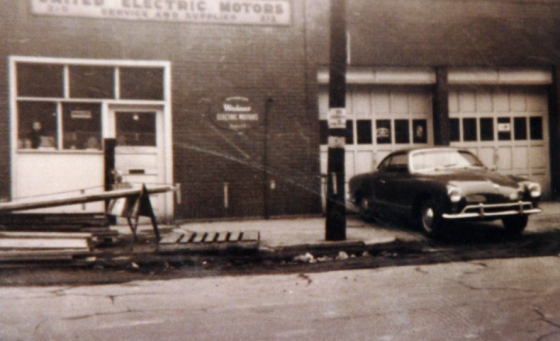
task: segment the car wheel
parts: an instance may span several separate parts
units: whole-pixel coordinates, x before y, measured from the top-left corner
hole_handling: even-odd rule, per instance
[[[526,227],[528,223],[528,216],[513,216],[511,217],[506,217],[502,218],[502,221],[505,228],[508,233],[513,234],[520,234]]]
[[[438,235],[441,231],[442,219],[441,214],[437,208],[437,206],[433,200],[429,199],[424,202],[421,206],[420,215],[420,225],[425,234],[429,236],[433,236]]]
[[[373,220],[374,220],[375,216],[371,208],[370,200],[367,198],[362,198],[359,203],[359,211],[361,218],[365,221],[369,222]]]

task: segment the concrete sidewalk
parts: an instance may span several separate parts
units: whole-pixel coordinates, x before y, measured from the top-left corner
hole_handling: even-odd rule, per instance
[[[342,248],[350,246],[362,245],[371,247],[377,245],[384,245],[396,242],[420,242],[428,240],[420,231],[399,224],[376,221],[372,223],[361,220],[359,216],[350,213],[347,217],[347,239],[343,241],[325,241],[325,217],[321,216],[302,218],[290,218],[263,220],[248,220],[205,222],[196,222],[184,223],[176,227],[171,226],[162,228],[163,234],[178,230],[194,232],[237,232],[260,231],[260,249],[267,249],[282,250],[286,249],[311,250],[315,248]],[[540,204],[544,212],[531,217],[527,232],[537,231],[542,223],[548,225],[555,224],[560,225],[560,202],[545,202]],[[149,225],[138,226],[142,234],[153,234]],[[131,233],[126,226],[118,226],[119,232],[125,235]]]

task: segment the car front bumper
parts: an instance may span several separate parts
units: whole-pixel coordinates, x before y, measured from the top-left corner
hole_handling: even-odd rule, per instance
[[[518,215],[527,215],[541,213],[541,209],[534,207],[533,203],[529,201],[520,201],[515,203],[491,204],[485,204],[481,203],[468,205],[464,207],[462,211],[458,213],[446,213],[442,214],[442,218],[451,220],[460,219],[494,218]]]

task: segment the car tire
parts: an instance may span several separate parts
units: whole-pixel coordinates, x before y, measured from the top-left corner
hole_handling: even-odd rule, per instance
[[[433,237],[439,235],[441,232],[443,221],[441,214],[434,200],[432,199],[428,199],[421,204],[419,214],[419,218],[418,220],[423,232],[428,236]]]
[[[502,222],[506,230],[509,234],[516,235],[521,234],[526,227],[528,223],[528,216],[513,216],[511,217],[506,217],[502,218]]]
[[[359,213],[361,217],[364,221],[369,222],[373,221],[375,219],[375,215],[372,210],[371,208],[370,201],[368,198],[361,198],[359,202]]]

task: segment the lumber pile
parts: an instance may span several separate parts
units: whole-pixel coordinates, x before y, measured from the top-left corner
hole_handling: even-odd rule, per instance
[[[0,232],[0,261],[28,261],[33,260],[38,261],[55,260],[70,260],[77,256],[81,256],[89,254],[91,250],[91,246],[94,237],[91,233],[77,232]]]

